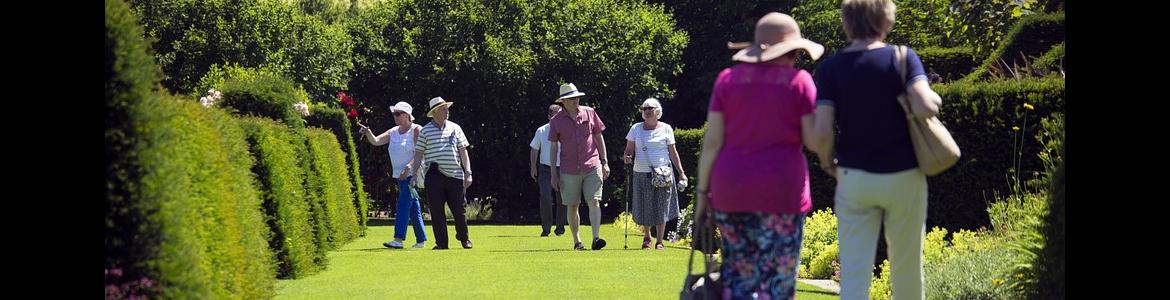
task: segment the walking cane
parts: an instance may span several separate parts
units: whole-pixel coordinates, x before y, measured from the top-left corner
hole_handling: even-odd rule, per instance
[[[628,227],[629,219],[632,218],[632,214],[629,213],[629,207],[631,199],[632,191],[631,181],[632,173],[632,168],[628,163],[625,168],[627,169],[627,183],[626,187],[627,193],[627,197],[624,202],[625,202],[625,211],[627,215],[627,218],[625,218],[625,232],[623,236],[624,242],[624,249],[628,249]]]

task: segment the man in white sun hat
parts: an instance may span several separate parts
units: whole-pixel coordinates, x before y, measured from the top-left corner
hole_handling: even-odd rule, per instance
[[[466,188],[472,184],[472,171],[467,149],[470,145],[463,131],[459,125],[449,120],[449,109],[453,103],[436,96],[429,101],[429,109],[427,116],[433,119],[422,128],[415,146],[415,155],[413,166],[416,170],[423,159],[429,165],[423,179],[415,178],[415,180],[424,180],[425,191],[432,216],[432,229],[436,245],[433,249],[438,250],[448,249],[448,237],[444,205],[448,206],[454,216],[456,235],[456,239],[460,241],[463,248],[472,249],[472,243],[469,237],[464,206]]]
[[[581,99],[586,94],[579,92],[574,84],[569,83],[559,86],[559,97],[556,102],[561,103],[564,108],[550,119],[548,139],[551,143],[550,153],[560,153],[550,159],[550,165],[560,165],[559,172],[551,172],[551,185],[561,193],[562,201],[567,207],[566,213],[574,241],[574,250],[585,250],[579,235],[580,219],[578,209],[583,193],[589,206],[589,213],[593,236],[591,249],[600,251],[606,244],[605,240],[600,238],[599,231],[601,219],[600,202],[602,195],[602,182],[609,176],[610,170],[606,157],[606,148],[602,134],[605,126],[593,108],[578,105]]]

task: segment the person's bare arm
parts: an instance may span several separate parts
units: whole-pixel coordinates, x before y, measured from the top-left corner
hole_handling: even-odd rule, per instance
[[[550,162],[551,174],[550,178],[551,182],[551,186],[553,190],[559,190],[559,171],[557,167],[559,158],[558,152],[559,148],[559,141],[552,141],[550,149]]]
[[[537,168],[539,152],[537,149],[529,147],[530,151],[529,159],[530,165],[530,176],[533,180],[537,180],[537,175],[538,173]]]
[[[821,169],[831,176],[835,176],[835,164],[833,154],[835,143],[834,129],[835,115],[835,107],[831,105],[818,105],[815,114],[813,133],[815,148],[812,150],[817,154]]]
[[[725,128],[724,117],[721,112],[713,111],[708,113],[707,129],[704,135],[702,149],[698,164],[698,182],[696,186],[696,206],[694,220],[709,220],[710,209],[706,202],[708,189],[710,185],[710,178],[713,165],[723,145]]]
[[[928,118],[936,116],[940,112],[942,101],[941,97],[934,91],[930,88],[928,80],[915,80],[907,89],[908,100],[915,116],[919,118]]]
[[[682,181],[684,186],[688,178],[686,174],[682,164],[675,144],[668,145],[669,154],[676,170],[678,175],[678,179]]]
[[[610,169],[608,163],[607,156],[606,147],[602,133],[597,133],[593,135],[594,142],[598,145],[598,152],[600,157],[605,163],[602,164],[603,176],[603,180],[608,179],[610,173]]]
[[[462,167],[465,174],[463,184],[464,189],[468,188],[472,183],[472,177],[471,164],[468,153],[466,147],[460,147],[458,150],[462,163]]]

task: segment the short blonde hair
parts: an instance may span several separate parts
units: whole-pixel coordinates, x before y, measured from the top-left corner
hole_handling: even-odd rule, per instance
[[[843,0],[841,4],[841,9],[843,28],[848,39],[857,39],[884,38],[892,28],[895,20],[896,5],[890,0]]]

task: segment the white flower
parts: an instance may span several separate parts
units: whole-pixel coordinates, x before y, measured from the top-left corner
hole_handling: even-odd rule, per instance
[[[305,102],[299,102],[295,104],[294,103],[294,108],[298,111],[304,116],[309,116],[310,114],[309,108]]]
[[[215,103],[216,102],[212,99],[208,97],[201,97],[200,100],[200,104],[201,104],[205,107],[210,107],[214,105]]]
[[[214,89],[208,89],[208,96],[201,97],[199,100],[201,105],[205,107],[210,107],[215,105],[218,100],[222,99],[222,93]]]

